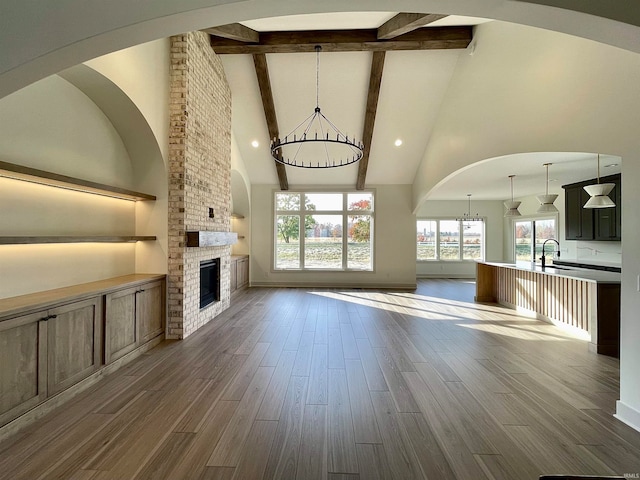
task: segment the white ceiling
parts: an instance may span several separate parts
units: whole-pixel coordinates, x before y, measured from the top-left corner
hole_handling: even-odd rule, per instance
[[[390,51],[386,56],[366,181],[367,185],[384,184],[411,184],[422,159],[459,56],[469,54],[467,50],[427,50],[423,51]],[[542,165],[551,161],[549,190],[553,193],[560,193],[560,185],[595,177],[596,171],[596,156],[590,153],[570,153],[558,154],[541,152],[485,160],[456,173],[439,184],[430,192],[429,199],[448,200],[464,200],[469,192],[478,200],[502,200],[510,196],[508,174],[515,173],[514,188],[516,197],[544,193],[545,171]],[[232,93],[233,105],[232,128],[252,184],[278,184],[278,179],[270,153],[267,128],[252,57],[248,55],[221,55]],[[361,139],[372,56],[370,52],[320,53],[319,81],[319,104],[324,114],[341,130],[351,138]],[[316,53],[296,53],[292,54],[268,54],[267,59],[276,113],[281,135],[286,135],[313,112],[316,100]],[[322,30],[376,28],[398,12],[356,12],[282,17],[242,22],[256,31]],[[334,169],[309,169],[286,167],[289,186],[355,186],[358,164]],[[475,25],[489,20],[468,17],[450,16],[429,25]],[[601,157],[602,175],[620,172],[620,157]],[[393,145],[397,138],[403,140],[400,148]],[[518,165],[517,172],[509,170],[515,161]],[[609,163],[617,163],[617,167],[603,168]],[[260,142],[257,148],[251,146],[254,141]]]

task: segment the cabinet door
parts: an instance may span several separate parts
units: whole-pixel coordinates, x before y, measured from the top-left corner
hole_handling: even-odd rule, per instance
[[[47,333],[46,312],[36,313],[6,320],[0,322],[0,426],[4,425],[44,400],[47,394]]]
[[[136,293],[139,288],[135,287],[111,293],[106,295],[105,300],[105,363],[108,364],[128,353],[136,348],[138,337],[136,326]]]
[[[621,184],[619,178],[613,182],[615,185],[609,196],[617,206],[611,208],[597,209],[595,213],[595,240],[612,241],[621,241]]]
[[[230,263],[230,292],[234,292],[237,288],[237,266],[238,262],[237,259],[232,259]]]
[[[581,186],[571,187],[565,189],[565,240],[593,240],[594,236],[593,225],[594,214],[592,209],[584,209],[583,206],[590,197]]]
[[[101,361],[102,296],[49,310],[49,319],[47,323],[48,351],[48,394],[52,395],[65,389],[88,376],[100,367]]]
[[[238,260],[237,265],[237,287],[242,288],[248,284],[248,277],[249,263],[247,258],[243,258]]]
[[[136,313],[139,330],[139,340],[138,344],[143,344],[161,334],[164,330],[165,319],[164,298],[164,282],[158,281],[143,285],[138,290],[136,296]]]

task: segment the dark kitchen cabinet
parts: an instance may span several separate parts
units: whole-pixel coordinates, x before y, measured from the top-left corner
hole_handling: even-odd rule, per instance
[[[616,206],[612,208],[598,209],[594,211],[595,218],[594,233],[595,240],[604,241],[621,241],[621,180],[620,176],[616,176],[617,178],[607,181],[615,184],[614,189],[610,192],[609,196],[614,202]]]
[[[577,186],[565,186],[565,216],[565,240],[594,240],[594,214],[592,209],[584,209],[583,206],[590,197],[584,190],[581,184]]]
[[[565,191],[565,240],[572,240],[621,241],[621,178],[619,174],[600,178],[600,183],[612,183],[616,185],[609,196],[615,203],[616,207],[601,209],[583,209],[584,204],[590,199],[583,187],[596,183],[596,179],[562,186]]]

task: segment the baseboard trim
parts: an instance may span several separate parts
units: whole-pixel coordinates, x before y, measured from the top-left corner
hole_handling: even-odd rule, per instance
[[[616,403],[616,412],[614,415],[614,417],[627,425],[635,430],[640,432],[640,411],[633,408],[623,402],[619,400]]]

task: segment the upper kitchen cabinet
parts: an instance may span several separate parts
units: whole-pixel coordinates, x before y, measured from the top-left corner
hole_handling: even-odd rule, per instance
[[[601,180],[602,183],[613,183],[616,185],[609,194],[616,206],[612,208],[596,209],[594,213],[595,217],[595,225],[594,234],[595,240],[608,241],[621,241],[621,204],[622,200],[621,189],[621,175],[615,175]]]
[[[597,209],[588,209],[582,208],[590,197],[582,187],[595,183],[596,179],[562,186],[565,190],[565,240],[574,240],[621,241],[621,174],[599,178],[601,183],[614,183],[615,187],[609,195],[614,202],[616,206],[611,208]]]

